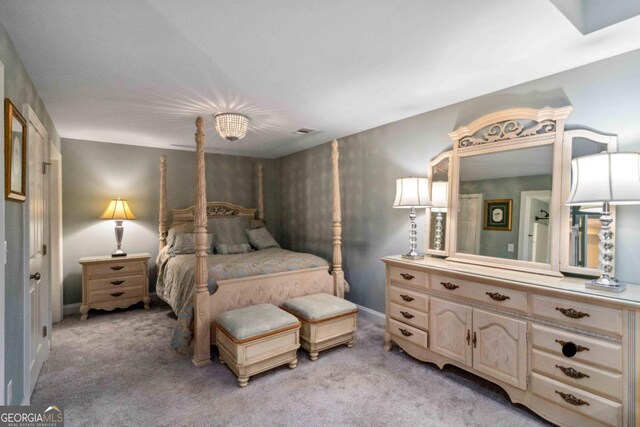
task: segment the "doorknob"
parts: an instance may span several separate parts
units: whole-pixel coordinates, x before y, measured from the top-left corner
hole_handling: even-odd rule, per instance
[[[31,274],[30,277],[30,279],[35,279],[37,281],[41,279],[41,274],[38,272],[34,273],[36,274]]]

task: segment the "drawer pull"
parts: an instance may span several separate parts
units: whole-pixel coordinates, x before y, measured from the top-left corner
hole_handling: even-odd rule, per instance
[[[399,330],[404,336],[409,337],[413,335],[413,333],[405,329],[401,328],[399,328]]]
[[[119,297],[125,294],[123,293],[125,292],[117,292],[109,294],[114,297]]]
[[[578,398],[572,394],[566,393],[561,392],[556,390],[555,393],[559,394],[565,402],[575,406],[581,406],[585,405],[589,406],[589,403],[585,401]]]
[[[556,364],[555,367],[561,370],[565,375],[575,379],[590,378],[590,376],[576,370],[571,367],[564,367]]]
[[[408,295],[401,294],[400,296],[404,301],[409,302],[414,301],[414,298]]]
[[[126,267],[123,266],[114,266],[110,267],[111,270],[118,271],[122,270],[122,269]]]
[[[486,292],[486,296],[487,295],[492,299],[496,301],[504,301],[508,299],[510,299],[510,297],[496,292]]]
[[[410,318],[416,317],[414,315],[408,312],[404,311],[400,311],[400,312],[403,316],[403,317],[407,319],[412,319]]]
[[[473,341],[472,339],[473,345],[474,346],[472,347],[477,348],[477,338],[476,333],[474,330],[473,337]]]
[[[555,342],[562,346],[562,352],[564,356],[569,357],[573,357],[576,353],[584,351],[589,351],[589,348],[580,345],[576,345],[575,343],[556,339]]]
[[[470,345],[470,331],[468,328],[466,337],[467,345]]]
[[[124,283],[126,281],[122,280],[117,280],[109,282],[113,285],[120,285]]]
[[[567,308],[555,307],[556,310],[561,312],[564,316],[575,319],[580,319],[585,317],[589,317],[591,316],[587,313],[581,312],[582,311],[577,311],[572,308],[566,309]]]
[[[406,280],[411,280],[415,278],[416,277],[408,273],[400,273],[400,277],[401,276]]]
[[[440,283],[445,289],[450,290],[454,290],[460,287],[450,282],[440,282]]]

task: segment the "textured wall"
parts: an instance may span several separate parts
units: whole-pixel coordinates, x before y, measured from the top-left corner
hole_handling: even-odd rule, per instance
[[[406,119],[343,138],[341,144],[344,268],[352,289],[348,299],[380,312],[384,311],[384,269],[379,257],[404,252],[408,249],[408,211],[391,208],[395,193],[394,182],[399,176],[425,175],[428,161],[452,145],[446,133],[485,114],[517,106],[540,108],[546,106],[559,107],[570,104],[575,107],[567,122],[567,128],[582,126],[618,134],[620,151],[640,151],[640,101],[640,50],[626,54]],[[282,158],[283,193],[282,210],[284,242],[294,249],[313,252],[326,256],[331,252],[330,235],[330,144],[326,144]],[[616,270],[619,280],[639,283],[635,254],[640,253],[640,206],[623,206],[618,209]],[[424,209],[418,215],[419,246],[423,246]]]
[[[124,222],[123,250],[129,253],[148,252],[153,256],[150,263],[151,291],[155,289],[155,268],[154,261],[158,251],[159,163],[161,153],[167,155],[167,192],[169,208],[183,208],[193,204],[195,188],[195,152],[168,150],[104,143],[62,139],[63,175],[64,281],[64,304],[81,302],[81,267],[78,263],[79,257],[110,254],[115,250],[114,221],[97,220],[111,198],[120,197],[128,200],[137,220]],[[207,199],[228,201],[249,207],[257,207],[257,159],[247,157],[206,154]],[[280,239],[280,173],[278,160],[260,160],[264,163],[265,195],[265,214],[268,226],[276,238]]]
[[[26,225],[24,221],[25,215],[28,210],[28,204],[6,201],[3,219],[6,233],[4,238],[7,242],[8,253],[4,279],[4,286],[6,310],[3,314],[6,320],[5,327],[5,383],[13,379],[13,391],[12,402],[17,403],[21,402],[23,398],[23,325],[24,321],[23,302],[23,292],[27,279],[27,272],[24,267],[27,257],[24,237],[24,233]],[[25,115],[26,111],[24,105],[29,104],[48,132],[49,140],[57,147],[61,146],[59,136],[33,84],[4,27],[0,24],[0,61],[4,66],[4,83],[5,97],[10,99],[15,106]]]

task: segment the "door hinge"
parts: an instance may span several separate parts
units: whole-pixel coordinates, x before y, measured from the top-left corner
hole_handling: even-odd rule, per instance
[[[46,338],[48,334],[48,331],[47,326],[43,326],[43,337]]]
[[[48,162],[43,162],[42,173],[45,174],[47,173],[47,169],[46,168],[52,164]]]
[[[47,246],[45,243],[42,248],[43,255],[47,255]]]

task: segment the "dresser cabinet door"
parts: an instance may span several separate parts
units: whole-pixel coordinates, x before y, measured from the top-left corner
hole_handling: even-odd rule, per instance
[[[472,366],[471,335],[472,309],[466,306],[442,300],[433,297],[431,301],[430,322],[431,336],[430,349],[434,352],[468,366]]]
[[[526,390],[527,356],[526,333],[526,322],[479,310],[473,310],[473,368],[504,382]]]

